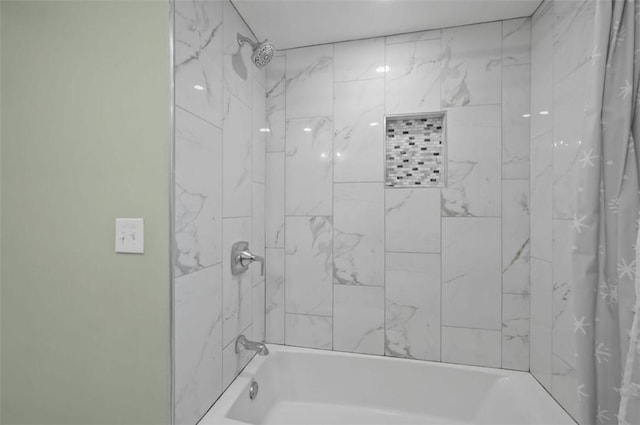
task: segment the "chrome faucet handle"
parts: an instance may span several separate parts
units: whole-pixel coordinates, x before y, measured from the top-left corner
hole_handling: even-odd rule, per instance
[[[249,250],[243,250],[238,256],[236,261],[240,263],[243,266],[247,266],[253,262],[261,262],[261,276],[264,276],[265,266],[265,261],[264,257],[252,254]]]
[[[240,252],[236,258],[236,262],[243,266],[247,266],[252,262],[255,260],[255,256],[249,251],[248,250],[244,250]]]
[[[261,256],[255,255],[254,256],[254,260],[252,261],[256,261],[261,263],[261,277],[264,277],[265,273],[265,258]]]
[[[232,275],[237,275],[246,271],[251,263],[256,261],[261,263],[261,276],[264,276],[265,268],[265,261],[264,257],[252,254],[249,248],[249,244],[245,241],[233,243],[231,257],[231,263]]]

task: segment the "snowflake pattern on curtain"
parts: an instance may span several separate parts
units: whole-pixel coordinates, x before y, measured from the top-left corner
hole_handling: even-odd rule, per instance
[[[592,56],[593,82],[586,110],[586,123],[577,172],[577,199],[573,230],[575,242],[572,263],[572,274],[576,291],[574,322],[578,383],[579,420],[581,424],[640,424],[640,313],[636,292],[640,293],[637,251],[639,191],[637,150],[635,145],[638,133],[638,83],[640,51],[639,0],[603,0],[596,3],[596,45]]]

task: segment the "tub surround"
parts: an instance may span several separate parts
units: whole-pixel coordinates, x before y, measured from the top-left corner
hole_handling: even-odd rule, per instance
[[[573,412],[576,387],[572,352],[567,236],[573,213],[567,195],[575,159],[571,145],[579,140],[580,88],[587,76],[589,49],[569,49],[588,27],[593,10],[586,1],[554,2],[547,0],[533,17],[279,51],[263,73],[251,66],[249,49],[238,49],[235,33],[250,33],[230,2],[176,2],[176,335],[176,420],[194,424],[251,358],[247,352],[236,355],[232,342],[242,332],[252,339],[303,347],[531,371],[569,411]],[[443,188],[385,188],[385,115],[429,113],[447,111],[447,185]],[[266,256],[266,284],[256,267],[245,275],[231,277],[225,246],[246,239],[255,253]]]
[[[260,129],[265,128],[265,73],[252,66],[250,48],[240,49],[236,40],[236,33],[252,34],[229,1],[175,1],[175,139],[175,207],[175,336],[175,421],[179,424],[196,424],[251,357],[248,353],[235,354],[233,340],[242,333],[255,340],[262,340],[264,331],[264,281],[257,266],[238,276],[231,276],[229,254],[232,243],[246,240],[255,254],[264,255],[265,190],[265,139]]]
[[[578,387],[573,343],[574,321],[572,310],[573,291],[570,285],[571,230],[574,225],[573,198],[573,176],[575,168],[581,166],[577,154],[581,140],[584,116],[585,90],[590,81],[591,59],[594,49],[592,42],[595,14],[595,2],[583,0],[562,1],[545,0],[532,18],[531,111],[531,257],[531,372],[574,417],[577,407]],[[603,296],[609,296],[604,288]]]
[[[528,370],[529,238],[528,194],[529,190],[529,54],[530,19],[513,20],[281,51],[267,68],[267,120],[269,127],[266,160],[267,341],[276,343],[382,355]],[[447,110],[448,180],[447,188],[385,188],[384,115],[429,113]]]

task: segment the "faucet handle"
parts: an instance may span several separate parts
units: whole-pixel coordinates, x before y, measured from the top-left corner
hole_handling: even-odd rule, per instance
[[[233,243],[231,255],[231,263],[232,275],[237,275],[246,271],[251,263],[257,261],[261,263],[261,276],[264,276],[265,272],[265,258],[261,256],[255,255],[249,250],[249,244],[245,241]]]
[[[261,263],[261,277],[264,277],[265,273],[265,258],[262,256],[254,255],[254,257],[253,261],[256,261]]]

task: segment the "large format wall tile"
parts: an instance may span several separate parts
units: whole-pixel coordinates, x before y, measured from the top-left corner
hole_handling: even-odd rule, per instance
[[[386,89],[385,106],[387,114],[415,113],[435,111],[440,110],[440,39],[427,40],[386,45],[386,65],[389,69],[386,73]]]
[[[501,208],[501,110],[500,106],[480,106],[478,107],[454,108],[449,110],[447,115],[448,145],[448,179],[447,188],[442,190],[442,213],[446,216],[482,216],[499,217]]]
[[[250,107],[252,100],[252,86],[254,69],[259,72],[252,63],[251,58],[252,50],[247,43],[241,48],[237,40],[237,34],[239,33],[246,37],[253,38],[251,32],[240,15],[236,12],[235,8],[229,0],[223,0],[223,18],[224,22],[223,26],[224,58],[224,88],[234,94],[245,106]]]
[[[251,250],[254,254],[265,257],[265,188],[264,184],[258,183],[253,183],[252,188],[252,217]],[[263,271],[260,263],[255,263],[250,266],[250,272],[252,276],[253,287],[265,281],[265,269]]]
[[[225,91],[225,106],[223,122],[223,162],[222,166],[223,172],[223,217],[230,217],[251,216],[251,174],[252,162],[251,151],[252,139],[251,128],[252,114],[251,109],[243,104],[235,95]]]
[[[386,320],[385,349],[385,354],[390,356],[429,360],[440,360],[440,256],[436,254],[388,253],[386,257],[385,316]]]
[[[290,314],[286,314],[285,343],[288,345],[313,348],[326,349],[332,349],[333,328],[332,317],[307,315]]]
[[[220,262],[222,258],[222,249],[220,245],[222,236],[222,176],[220,170],[222,166],[222,134],[218,128],[194,116],[180,108],[176,108],[175,167],[175,223],[176,257],[174,262],[176,276],[193,272]]]
[[[502,103],[502,160],[503,164],[502,175],[505,179],[529,179],[530,133],[530,101],[529,82],[530,78],[529,71],[530,67],[527,63],[523,65],[505,66],[503,70]]]
[[[385,242],[387,251],[404,252],[418,252],[435,253],[440,252],[440,189],[430,189],[423,188],[419,189],[385,189],[386,238]]]
[[[554,34],[554,56],[553,71],[554,81],[558,82],[591,60],[594,49],[594,38],[595,2],[587,0],[565,0],[553,2],[553,12],[555,17]]]
[[[474,105],[500,104],[501,100],[502,38],[502,22],[492,22],[490,23],[464,26],[444,29],[442,33],[442,107]]]
[[[335,84],[334,89],[334,182],[363,182],[368,181],[383,182],[383,163],[384,139],[383,133],[384,123],[384,80],[380,79],[356,81]]]
[[[503,293],[529,293],[530,254],[529,213],[529,180],[503,180],[502,189],[502,270]]]
[[[552,361],[552,269],[550,262],[532,258],[531,267],[531,331],[530,340],[531,348],[530,369],[532,374],[549,390],[551,389]]]
[[[219,264],[176,279],[175,287],[175,412],[177,424],[196,423],[206,412],[222,391],[222,266]]]
[[[261,92],[264,94],[264,98],[266,98],[266,69],[260,69],[256,67],[253,72],[254,83],[255,82],[257,82],[261,88]],[[254,97],[256,93],[252,91],[252,97]]]
[[[222,27],[222,2],[216,1],[177,1],[175,5],[175,98],[176,105],[219,127],[222,125],[222,46],[223,42]]]
[[[502,24],[502,49],[503,67],[526,64],[530,64],[531,38],[531,22],[530,18],[519,18],[503,21]],[[524,85],[529,90],[528,80]]]
[[[384,354],[384,318],[385,312],[384,287],[341,285],[335,285],[334,293],[334,350],[371,354]]]
[[[263,282],[252,288],[252,330],[251,339],[255,341],[264,341],[266,336],[266,322],[265,324],[266,316],[266,293],[265,282]]]
[[[552,127],[553,73],[553,29],[554,25],[553,0],[545,0],[532,17],[531,52],[531,135],[532,139],[550,131]]]
[[[500,218],[442,218],[442,320],[444,326],[450,326],[501,330],[501,277]]]
[[[353,285],[369,285],[384,286],[384,188],[382,183],[344,183],[334,185],[334,232],[333,236],[334,270],[334,283]]]
[[[266,148],[267,152],[280,152],[284,151],[285,141],[285,87],[286,82],[285,77],[285,63],[286,57],[284,53],[276,53],[266,69],[266,116],[268,132],[266,138]]]
[[[500,349],[501,335],[500,331],[477,329],[470,329],[450,327],[442,327],[442,361],[452,363],[456,363],[492,367],[500,367],[501,361],[501,353]]]
[[[286,217],[286,268],[285,273],[286,291],[286,312],[290,313],[331,316],[332,312],[333,263],[332,258],[332,222],[330,217]]]
[[[283,152],[266,153],[266,184],[265,191],[266,197],[265,230],[266,234],[265,239],[267,247],[284,248],[285,200],[285,156]]]
[[[285,312],[285,253],[284,249],[274,248],[266,248],[266,295],[265,306],[266,338],[268,342],[279,344],[284,344]]]
[[[502,86],[502,124],[503,178],[510,179],[519,178],[529,179],[530,112],[530,54],[531,22],[529,18],[522,18],[503,21]]]
[[[230,255],[223,255],[223,272],[223,342],[225,346],[235,339],[243,329],[251,325],[252,315],[252,279],[250,271],[235,276],[231,275]],[[251,244],[251,218],[223,218],[223,246],[229,248],[229,253],[234,242],[241,241],[247,241]]]
[[[327,44],[306,48],[295,49],[286,51],[286,118],[329,116],[332,112],[333,94],[333,45]]]
[[[322,215],[327,216],[331,215],[332,203],[332,123],[330,118],[310,118],[306,119],[296,119],[287,121],[286,140],[286,215]]]
[[[529,371],[529,363],[530,345],[529,341],[530,325],[530,298],[528,294],[510,294],[504,293],[503,298],[502,325],[502,368]]]
[[[571,278],[572,231],[573,225],[573,220],[553,220],[553,249],[552,272],[553,279],[552,308],[553,353],[572,367],[576,367],[574,343],[574,314],[573,303],[574,293]],[[606,301],[611,302],[612,298],[605,298]],[[599,291],[603,291],[602,286]]]
[[[599,164],[592,155],[578,155],[581,147],[585,119],[584,106],[587,99],[587,91],[583,88],[588,86],[592,80],[591,76],[593,68],[589,66],[583,66],[567,76],[554,86],[553,119],[553,218],[573,219],[574,215],[575,189],[575,176],[577,170]]]
[[[554,355],[552,360],[553,366],[551,393],[567,412],[575,418],[578,417],[578,385],[576,369],[571,366],[557,356]]]
[[[531,232],[531,256],[550,262],[552,254],[552,225],[553,191],[552,171],[553,165],[553,152],[551,131],[531,140],[531,148],[530,212],[531,218],[530,226]]]
[[[265,112],[266,106],[266,96],[264,87],[260,85],[257,79],[254,79],[253,85],[252,120],[252,126],[251,130],[252,138],[252,182],[265,183],[265,170],[266,136],[265,138],[266,122]]]
[[[369,38],[371,39],[360,40],[338,43],[334,44],[334,82],[361,80],[377,78],[384,78],[384,73],[380,72],[379,68],[384,66],[385,52],[385,42],[384,38]]]

